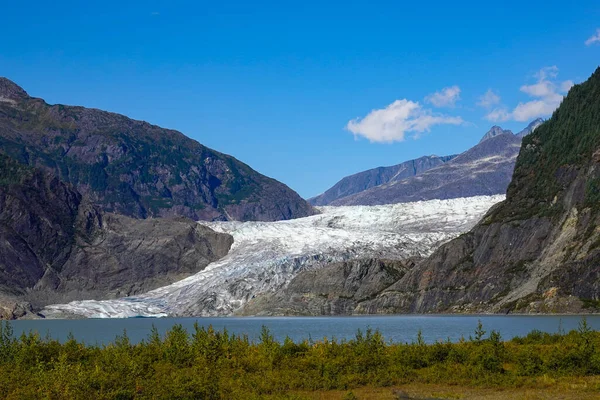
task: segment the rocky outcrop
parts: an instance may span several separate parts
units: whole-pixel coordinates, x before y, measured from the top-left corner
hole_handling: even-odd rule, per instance
[[[483,141],[477,145],[449,161],[437,167],[428,170],[412,177],[373,187],[362,192],[333,201],[330,205],[342,206],[355,205],[371,205],[388,204],[435,199],[445,199],[485,195],[504,194],[512,176],[514,165],[522,140],[511,133],[503,133]]]
[[[175,282],[200,271],[210,263],[219,259],[226,255],[233,241],[231,236],[215,232],[186,218],[137,220],[113,214],[102,215],[101,225],[95,228],[91,237],[86,240],[79,239],[76,243],[77,247],[59,271],[48,269],[25,298],[36,306],[82,299],[102,299],[122,297],[143,293]]]
[[[315,212],[310,205],[284,184],[260,174],[236,159],[208,148],[176,131],[163,128],[116,114],[94,109],[61,105],[49,105],[41,99],[31,97],[21,88],[7,79],[0,77],[0,151],[23,164],[38,167],[52,173],[64,182],[69,183],[103,210],[137,218],[179,216],[184,216],[197,220],[251,220],[270,221],[308,216]]]
[[[29,316],[35,317],[31,304],[19,300],[15,298],[0,295],[0,320],[10,320],[14,319],[23,318]]]
[[[35,309],[50,303],[90,298],[110,298],[135,294],[165,285],[201,270],[209,263],[223,257],[228,251],[233,241],[230,235],[215,232],[186,218],[138,220],[101,211],[75,190],[51,174],[38,169],[26,166],[0,154],[0,275],[0,313],[4,317],[21,317],[29,306],[26,301]]]
[[[367,314],[379,311],[370,307],[370,301],[403,276],[414,266],[414,260],[410,259],[402,261],[375,259],[360,259],[343,262],[331,263],[321,268],[302,272],[292,279],[286,288],[276,293],[264,294],[253,299],[236,313],[240,315],[338,315]]]
[[[587,82],[574,86],[550,119],[525,138],[517,161],[513,178],[508,189],[506,201],[492,208],[479,224],[469,232],[440,247],[435,253],[377,296],[370,305],[378,312],[571,312],[600,310],[600,67]]]
[[[389,167],[379,167],[345,177],[321,195],[312,198],[308,200],[310,204],[317,206],[324,206],[344,197],[349,196],[386,183],[398,181],[414,176],[445,163],[457,156],[455,155],[441,157],[433,155],[422,157]]]

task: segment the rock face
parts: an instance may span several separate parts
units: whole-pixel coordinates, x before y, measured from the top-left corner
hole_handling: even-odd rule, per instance
[[[398,280],[410,269],[414,266],[414,261],[409,259],[404,261],[373,259],[361,259],[335,263],[331,263],[320,269],[304,271],[295,277],[284,290],[273,294],[267,294],[256,297],[244,306],[237,314],[244,315],[338,315],[367,314],[372,312],[369,306],[364,307],[371,300]]]
[[[430,169],[415,176],[373,187],[367,190],[336,200],[330,203],[337,206],[389,204],[434,199],[444,199],[501,194],[505,193],[513,172],[515,161],[521,145],[521,139],[509,132],[497,135],[482,141],[477,145],[440,166]]]
[[[321,195],[312,198],[308,200],[310,204],[317,206],[322,206],[330,204],[334,201],[366,190],[370,188],[391,182],[399,181],[416,175],[445,163],[457,156],[455,155],[440,157],[433,155],[431,156],[426,156],[389,167],[379,167],[345,177]]]
[[[41,99],[31,97],[21,88],[7,79],[0,77],[0,151],[23,164],[42,168],[52,173],[64,182],[69,183],[103,210],[137,218],[176,216],[184,216],[197,220],[254,220],[269,221],[301,217],[314,214],[312,207],[287,186],[260,174],[234,158],[210,149],[176,131],[162,128],[145,122],[132,120],[124,116],[95,109],[60,105],[49,105]]]
[[[29,315],[34,315],[33,310],[30,304],[12,297],[2,296],[0,294],[0,320],[10,320],[25,317]]]
[[[506,201],[492,208],[479,224],[469,232],[447,243],[372,301],[371,307],[379,312],[533,312],[565,312],[599,310],[600,303],[600,67],[588,81],[574,87],[550,119],[525,138],[516,165],[513,178],[508,189]]]
[[[6,156],[0,154],[0,273],[0,313],[5,317],[20,317],[27,306],[21,302],[26,299],[35,309],[52,302],[89,298],[109,298],[134,294],[167,284],[199,271],[209,263],[226,255],[233,241],[230,235],[217,233],[186,218],[137,220],[127,217],[103,212],[89,203],[86,198],[51,174],[19,163]]]

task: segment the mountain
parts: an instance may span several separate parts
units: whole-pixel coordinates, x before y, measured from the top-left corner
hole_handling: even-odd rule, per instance
[[[370,306],[378,312],[562,312],[599,311],[600,304],[600,67],[587,81],[572,88],[552,117],[523,139],[523,143],[505,201],[496,206],[470,231],[444,245],[371,301]]]
[[[426,156],[389,167],[379,167],[345,177],[321,195],[312,198],[308,200],[311,205],[318,206],[322,206],[327,205],[338,199],[366,190],[372,187],[384,184],[389,182],[398,181],[421,173],[444,163],[457,156],[454,155],[440,157],[433,155],[431,156]]]
[[[48,306],[41,312],[47,317],[83,316],[88,317],[181,316],[207,316],[241,314],[271,314],[294,313],[298,314],[327,313],[359,307],[398,279],[418,260],[429,255],[443,243],[470,229],[492,205],[502,200],[505,196],[483,196],[465,199],[436,200],[371,207],[327,207],[321,214],[287,221],[265,222],[214,221],[200,223],[218,232],[228,233],[233,236],[235,244],[227,255],[203,270],[185,279],[134,297],[100,301],[82,301]],[[346,295],[346,301],[337,301]]]
[[[479,143],[481,143],[484,141],[500,135],[507,134],[512,134],[512,131],[508,130],[503,130],[501,127],[497,126],[493,126],[482,138]]]
[[[49,303],[91,298],[111,298],[135,294],[168,284],[201,270],[210,263],[226,255],[232,243],[231,236],[213,231],[186,218],[138,220],[123,216],[104,212],[92,205],[77,191],[48,172],[19,163],[0,153],[0,278],[0,318],[15,318]]]
[[[523,138],[523,137],[528,135],[531,133],[544,122],[544,120],[540,118],[538,118],[530,123],[528,126],[518,133],[517,132],[517,136]]]
[[[0,78],[0,151],[23,164],[38,167],[52,173],[62,181],[73,185],[79,193],[86,196],[103,210],[137,218],[173,216],[184,216],[197,220],[257,220],[270,221],[308,216],[314,213],[312,207],[284,184],[260,174],[234,158],[208,148],[176,131],[162,128],[142,121],[133,120],[121,115],[82,107],[48,104],[41,99],[31,97],[21,88],[6,78]]]
[[[532,132],[542,123],[543,119],[536,119],[515,136],[510,130],[505,130],[498,126],[494,126],[483,136],[478,144],[462,154],[442,157],[426,156],[390,167],[381,167],[361,172],[344,178],[322,194],[308,200],[312,205],[319,206],[327,205],[338,206],[387,204],[402,202],[435,199],[441,199],[505,193],[510,179],[522,137]]]
[[[412,177],[373,187],[367,190],[332,201],[330,205],[341,206],[390,204],[395,203],[434,199],[444,199],[485,195],[504,194],[512,176],[514,165],[522,140],[509,132],[505,132],[482,141],[477,145],[447,162]]]

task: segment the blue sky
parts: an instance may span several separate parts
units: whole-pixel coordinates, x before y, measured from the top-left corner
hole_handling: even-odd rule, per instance
[[[505,1],[496,3],[431,1],[248,2],[110,1],[96,2],[9,2],[1,6],[4,38],[0,43],[0,73],[24,87],[31,95],[45,98],[50,103],[75,104],[109,110],[178,130],[208,146],[242,160],[260,172],[284,182],[307,198],[326,190],[344,175],[429,154],[443,155],[461,152],[475,144],[494,123],[517,132],[536,116],[547,116],[571,84],[585,80],[600,64],[600,1]]]

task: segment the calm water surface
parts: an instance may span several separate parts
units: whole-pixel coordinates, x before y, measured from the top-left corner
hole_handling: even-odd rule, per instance
[[[14,333],[19,335],[23,332],[36,331],[43,336],[48,335],[64,342],[70,332],[79,340],[89,344],[104,344],[112,341],[125,330],[131,342],[139,342],[147,337],[153,324],[162,334],[176,324],[180,324],[191,332],[196,321],[207,328],[211,324],[217,331],[226,328],[231,333],[248,335],[251,340],[257,339],[263,325],[268,327],[275,337],[281,341],[287,336],[296,341],[307,339],[320,340],[324,338],[353,339],[358,329],[364,330],[368,328],[379,329],[386,339],[396,342],[411,342],[415,340],[420,329],[424,338],[428,343],[449,339],[456,342],[462,337],[467,338],[473,334],[479,319],[488,333],[492,330],[498,330],[504,339],[525,335],[534,329],[551,333],[557,332],[561,328],[567,331],[577,328],[582,316],[492,316],[398,315],[394,316],[311,317],[255,317],[235,318],[231,317],[211,318],[158,318],[59,320],[25,320],[12,322]],[[600,330],[600,316],[587,316],[587,322],[594,330]]]

